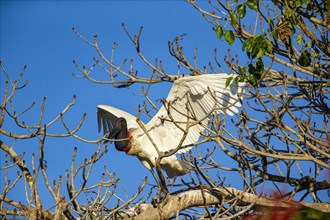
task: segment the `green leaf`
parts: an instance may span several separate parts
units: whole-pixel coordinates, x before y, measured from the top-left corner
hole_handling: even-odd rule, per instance
[[[328,87],[330,87],[330,79],[329,79],[326,84],[325,86]]]
[[[257,58],[261,58],[265,53],[264,49],[263,48],[259,48],[259,50],[256,56]]]
[[[246,66],[240,67],[239,65],[238,69],[239,75],[235,78],[235,82],[237,83],[241,82],[245,82],[244,81],[246,78]]]
[[[219,40],[220,39],[221,39],[223,35],[223,28],[220,24],[216,29],[216,34]]]
[[[255,63],[255,66],[256,72],[260,77],[257,78],[259,79],[262,77],[260,76],[264,74],[264,65],[262,59],[259,58]]]
[[[300,0],[296,0],[295,3],[296,8],[297,7],[301,7],[302,3]]]
[[[248,49],[253,42],[253,37],[252,37],[250,38],[249,38],[243,42],[242,47],[242,51],[244,52],[247,48],[248,53],[249,51],[249,49]]]
[[[254,42],[253,47],[251,51],[251,53],[252,59],[254,59],[259,51],[259,49],[260,47],[256,44]]]
[[[227,77],[225,84],[226,89],[230,84],[233,78],[232,76],[228,78]]]
[[[297,44],[300,45],[302,44],[303,36],[305,36],[301,33],[300,35],[299,33],[297,40]]]
[[[244,43],[243,41],[242,50],[245,51],[246,49],[247,53],[247,54],[250,59],[254,59],[255,57],[260,58],[267,52],[268,53],[273,54],[273,47],[272,43],[268,38],[261,34],[258,34],[253,37],[248,38]]]
[[[268,39],[266,39],[266,51],[271,54],[273,54],[273,46],[270,40]]]
[[[244,18],[246,14],[246,5],[244,4],[240,4],[239,6],[238,4],[237,11],[240,18]]]
[[[234,27],[237,23],[238,19],[238,15],[237,14],[233,12],[233,13],[230,14],[231,20],[232,27],[233,25]]]
[[[234,80],[234,81],[237,85],[240,78],[240,76],[236,76]]]
[[[248,70],[249,74],[255,74],[255,70],[256,71],[253,65],[250,63],[248,66]]]
[[[264,73],[264,66],[263,62],[260,58],[254,62],[254,65],[251,64],[251,62],[248,66],[249,78],[250,83],[254,86],[258,86],[259,81]]]
[[[246,67],[245,66],[243,67],[239,67],[239,72],[241,76],[245,77],[246,75]]]
[[[255,35],[254,39],[255,37],[255,43],[261,43],[264,39],[265,38],[264,35],[260,34],[256,34],[258,35]]]
[[[290,10],[290,7],[286,7],[284,11],[284,15],[286,19],[288,19],[292,16],[293,12],[291,8]]]
[[[258,9],[258,0],[248,0],[246,4],[250,9],[257,11]]]
[[[276,41],[278,38],[278,34],[276,30],[273,30],[272,32],[272,36]]]
[[[275,26],[273,21],[270,15],[268,15],[267,21],[271,29],[272,30],[273,30]]]
[[[258,83],[258,79],[256,75],[257,74],[250,74],[249,77],[249,79],[253,86],[256,86]]]
[[[306,50],[303,52],[302,53],[300,57],[299,56],[298,62],[301,66],[305,67],[310,66],[311,60],[310,53]]]
[[[235,37],[232,31],[230,30],[229,30],[225,33],[224,37],[225,39],[229,44],[231,47],[233,43],[234,43],[235,39]]]
[[[315,58],[319,57],[320,52],[316,47],[315,49],[314,53],[314,57],[317,57]]]

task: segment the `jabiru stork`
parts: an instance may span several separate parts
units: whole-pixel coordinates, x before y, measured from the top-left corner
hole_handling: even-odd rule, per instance
[[[115,142],[115,146],[118,151],[124,151],[127,155],[137,156],[144,166],[151,171],[156,180],[157,179],[152,169],[156,167],[156,163],[158,156],[158,152],[168,152],[177,148],[180,143],[182,144],[177,153],[181,154],[191,149],[192,145],[197,142],[208,123],[211,115],[222,113],[232,116],[238,112],[238,107],[242,106],[239,100],[244,83],[237,83],[232,80],[230,84],[226,86],[227,78],[235,76],[222,73],[220,74],[209,74],[194,76],[185,76],[175,80],[169,93],[162,106],[154,117],[146,124],[142,124],[144,129],[137,122],[137,118],[129,113],[108,105],[98,105],[97,108],[98,127],[100,132],[103,126],[104,135],[109,134],[105,142],[110,140]],[[167,176],[170,178],[183,175],[189,172],[190,166],[185,162],[179,159],[174,154],[163,158],[160,163],[162,169],[166,171]],[[154,143],[158,149],[155,148]]]

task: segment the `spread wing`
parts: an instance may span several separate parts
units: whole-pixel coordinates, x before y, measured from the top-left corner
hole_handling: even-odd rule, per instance
[[[166,100],[156,115],[150,120],[146,126],[149,133],[161,151],[168,151],[175,148],[179,145],[181,140],[183,140],[182,146],[191,145],[198,141],[200,134],[206,129],[202,126],[207,126],[209,118],[214,113],[220,113],[227,114],[231,116],[238,112],[237,107],[241,106],[239,101],[240,87],[244,85],[233,82],[226,88],[226,80],[234,75],[222,74],[207,74],[209,75],[191,76],[183,77],[175,81]],[[185,147],[178,151],[178,153],[184,153],[192,147]]]
[[[113,127],[113,122],[117,120],[120,116],[126,119],[127,123],[127,127],[128,129],[132,129],[139,128],[139,126],[136,121],[136,117],[126,112],[111,106],[105,105],[98,105],[97,107],[98,111],[97,114],[98,122],[98,126],[99,132],[101,131],[101,127],[103,128],[104,134],[108,131],[112,131]]]

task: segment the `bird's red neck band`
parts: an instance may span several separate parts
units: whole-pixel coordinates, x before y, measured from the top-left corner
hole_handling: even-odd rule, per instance
[[[129,141],[129,142],[128,146],[122,149],[122,152],[123,150],[126,154],[131,148],[131,143],[130,139],[131,135],[130,137],[130,132],[127,132],[127,137]]]

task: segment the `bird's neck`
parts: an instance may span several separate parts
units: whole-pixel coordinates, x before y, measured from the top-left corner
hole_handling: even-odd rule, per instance
[[[126,154],[131,148],[131,142],[130,138],[131,136],[129,130],[127,133],[127,137],[129,142],[128,146],[127,146],[121,150],[124,151]]]

